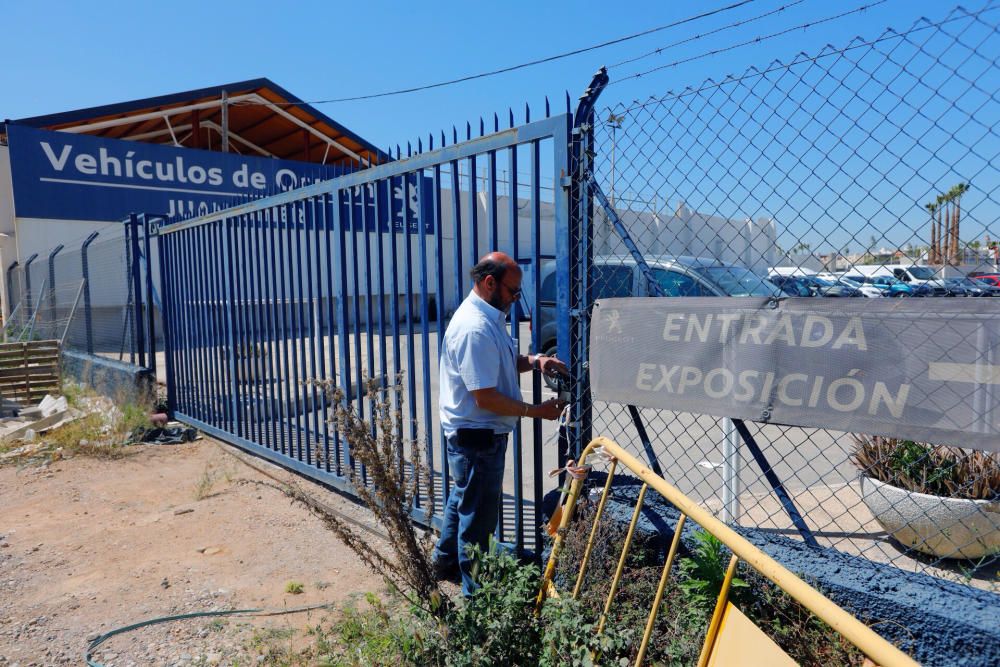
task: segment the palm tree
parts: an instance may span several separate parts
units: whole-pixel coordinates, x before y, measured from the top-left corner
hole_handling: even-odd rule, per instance
[[[932,264],[937,264],[937,246],[938,242],[937,233],[937,220],[936,218],[938,206],[935,202],[930,202],[924,205],[930,214],[931,222],[930,245],[928,256],[928,262]]]
[[[948,197],[945,195],[938,195],[936,200],[939,211],[938,222],[938,234],[939,246],[937,259],[939,263],[946,263],[949,258],[950,224],[950,219],[948,213]],[[946,221],[949,226],[948,231],[944,228]]]
[[[959,266],[964,258],[963,250],[960,246],[960,212],[961,208],[960,203],[961,197],[971,188],[970,184],[964,183],[959,183],[949,191],[948,195],[954,203],[952,230],[952,247],[954,258],[954,263]]]

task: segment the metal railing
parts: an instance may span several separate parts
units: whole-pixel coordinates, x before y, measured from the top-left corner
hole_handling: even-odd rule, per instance
[[[917,665],[915,661],[748,541],[650,469],[647,465],[609,438],[597,437],[588,444],[580,457],[579,466],[586,466],[601,458],[610,462],[605,485],[596,509],[593,524],[571,595],[577,599],[588,573],[587,569],[596,531],[610,494],[610,490],[619,464],[640,479],[642,483],[606,601],[595,631],[598,636],[603,633],[625,567],[647,491],[651,489],[673,504],[680,513],[655,595],[634,664],[643,664],[666,586],[678,552],[684,523],[689,518],[728,547],[732,554],[698,664],[702,667],[708,663],[717,638],[722,614],[726,607],[728,591],[738,562],[746,563],[838,632],[877,664],[887,667]],[[547,596],[559,594],[553,582],[564,539],[586,480],[579,478],[573,480],[561,515],[561,520],[544,573],[538,599],[539,606]]]

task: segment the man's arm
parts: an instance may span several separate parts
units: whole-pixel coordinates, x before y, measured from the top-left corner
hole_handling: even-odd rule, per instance
[[[480,408],[501,416],[509,416],[538,418],[550,420],[557,420],[565,406],[564,402],[554,398],[537,405],[531,404],[505,396],[494,387],[475,390],[471,391],[476,404]]]
[[[532,370],[538,370],[544,374],[549,375],[560,374],[568,377],[568,370],[563,362],[555,357],[540,355],[519,355],[517,364],[519,373],[523,373]]]

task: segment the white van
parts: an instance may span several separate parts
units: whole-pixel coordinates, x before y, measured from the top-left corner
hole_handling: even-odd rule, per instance
[[[947,295],[948,291],[943,280],[932,267],[909,264],[888,264],[884,265],[870,265],[854,266],[851,272],[869,277],[886,276],[893,277],[928,295],[939,296]]]

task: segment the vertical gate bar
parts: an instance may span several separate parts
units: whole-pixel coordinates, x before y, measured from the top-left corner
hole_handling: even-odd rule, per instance
[[[392,226],[391,211],[385,207],[385,203],[380,195],[379,186],[384,184],[387,190],[391,189],[388,181],[375,181],[373,185],[374,215],[374,223],[377,242],[377,254],[378,314],[379,365],[382,387],[385,390],[392,382],[387,376],[387,361],[385,297],[386,299],[384,274],[385,270],[384,239],[385,231],[382,226],[382,213],[386,210],[386,220],[389,233],[393,233]],[[382,401],[389,400],[389,395],[383,392]]]
[[[190,326],[184,314],[187,291],[184,285],[184,279],[176,264],[176,260],[183,235],[178,234],[168,238],[160,238],[160,244],[169,244],[169,249],[164,247],[161,253],[161,289],[166,292],[168,280],[172,290],[171,325],[165,324],[164,329],[165,335],[171,335],[173,353],[176,360],[173,367],[174,379],[174,397],[170,398],[170,392],[168,386],[168,408],[172,409],[168,413],[172,419],[174,414],[178,412],[189,414],[184,397],[186,390],[186,378],[188,358]]]
[[[238,219],[236,242],[239,249],[237,269],[237,282],[239,313],[238,326],[240,334],[238,338],[242,373],[240,383],[243,399],[241,406],[243,415],[249,420],[244,431],[244,437],[253,442],[257,442],[257,429],[260,419],[256,397],[255,376],[252,366],[255,355],[254,346],[257,338],[253,335],[250,322],[251,308],[251,300],[249,288],[249,269],[250,253],[248,249],[248,231],[250,218],[250,214],[242,214]]]
[[[643,636],[635,661],[634,665],[642,665],[645,657],[666,586],[672,566],[680,544],[683,527],[687,517],[685,514],[681,513],[677,522],[669,550],[662,570],[661,575],[644,631]]]
[[[337,381],[337,363],[335,346],[341,335],[342,331],[335,310],[334,291],[334,274],[338,259],[334,256],[332,240],[339,224],[338,211],[338,195],[336,190],[324,195],[324,244],[326,253],[327,279],[326,285],[328,297],[327,304],[327,315],[328,331],[327,348],[330,365],[330,372],[329,379],[335,385]],[[341,442],[339,429],[334,428],[333,437],[334,451],[333,460],[334,464],[333,469],[334,474],[340,477],[344,476],[342,461]],[[327,451],[327,466],[329,470],[331,456]],[[332,405],[331,410],[335,412],[337,405]],[[337,326],[336,333],[334,330],[335,322]]]
[[[196,409],[195,391],[199,369],[197,354],[200,346],[199,337],[200,317],[191,311],[195,296],[194,279],[196,271],[193,261],[193,254],[190,250],[192,239],[192,230],[185,230],[174,235],[176,240],[176,268],[174,274],[179,276],[182,293],[179,299],[183,324],[179,325],[183,330],[186,343],[184,353],[185,359],[183,377],[184,386],[182,404],[180,409],[183,413],[201,418]],[[182,267],[181,258],[185,260]]]
[[[371,182],[361,186],[362,234],[363,234],[365,271],[365,327],[367,360],[366,369],[368,381],[372,382],[375,378],[375,366],[373,333],[373,319],[374,315],[372,299],[373,295],[371,246],[370,229],[371,231],[370,195]],[[377,437],[377,428],[374,402],[369,400],[369,418],[373,437]]]
[[[262,357],[264,353],[263,339],[260,316],[260,296],[258,287],[259,269],[258,220],[259,212],[254,211],[246,216],[244,231],[247,313],[249,324],[249,345],[251,350],[250,369],[252,403],[256,416],[254,426],[256,444],[267,447],[267,439],[266,426],[268,422],[268,409],[263,397],[263,386]]]
[[[465,293],[463,289],[464,281],[464,275],[462,257],[462,224],[460,187],[461,183],[459,174],[460,164],[456,159],[450,162],[452,218],[454,227],[454,243],[453,254],[455,266],[455,294],[454,307],[458,307],[464,299]],[[443,331],[439,334],[444,336]]]
[[[230,382],[229,389],[231,393],[230,401],[233,426],[231,431],[239,437],[243,436],[244,430],[240,414],[241,395],[239,388],[236,359],[237,343],[236,319],[234,310],[236,306],[235,273],[235,261],[233,243],[233,217],[225,217],[224,226],[221,230],[222,236],[224,267],[224,283],[225,297],[229,303],[226,309],[226,330],[228,338],[228,351],[227,356]]]
[[[153,296],[152,260],[149,215],[143,214],[142,219],[144,264],[145,268],[144,297],[146,312],[146,318],[149,364],[152,371],[154,383],[155,383],[157,374],[155,320],[155,305]],[[53,291],[53,303],[55,294],[55,284],[53,280],[51,287]]]
[[[281,368],[279,376],[281,383],[281,391],[279,395],[279,403],[282,413],[282,453],[293,458],[293,437],[292,424],[294,405],[291,392],[292,362],[289,342],[292,335],[290,325],[290,306],[288,284],[286,277],[290,275],[291,263],[285,248],[285,227],[287,223],[286,208],[282,205],[272,208],[272,223],[277,243],[277,275],[280,281],[277,302],[280,309],[280,328]]]
[[[300,233],[305,241],[306,272],[305,274],[306,286],[308,333],[309,361],[309,384],[307,388],[309,413],[312,421],[311,437],[307,438],[306,462],[311,465],[315,463],[313,453],[319,439],[319,422],[318,396],[316,384],[320,379],[317,367],[316,316],[313,268],[313,249],[312,245],[313,229],[315,222],[315,199],[311,197],[303,202],[304,228]]]
[[[430,333],[429,320],[430,316],[428,286],[427,220],[424,214],[425,199],[423,186],[425,181],[423,170],[416,172],[416,223],[418,227],[420,269],[419,284],[421,303],[421,344],[424,422],[423,427],[426,451],[425,462],[430,477],[428,481],[431,494],[433,493],[434,469],[432,403],[430,375],[430,347],[429,343]],[[431,521],[434,517],[428,516],[426,520]]]
[[[157,241],[158,256],[158,263],[160,268],[161,302],[162,306],[161,317],[163,324],[165,366],[167,398],[167,414],[172,417],[175,411],[176,401],[176,395],[175,366],[173,356],[174,344],[173,340],[174,330],[169,327],[176,327],[177,319],[173,311],[174,297],[171,293],[174,289],[173,276],[177,274],[170,270],[169,262],[171,258],[170,248],[168,248],[168,240],[161,236]]]
[[[221,275],[222,280],[217,283],[213,280],[214,304],[217,320],[217,328],[215,341],[217,362],[221,370],[220,374],[222,407],[222,421],[219,426],[228,431],[235,432],[235,414],[233,408],[234,394],[232,388],[233,379],[230,363],[232,358],[229,320],[227,266],[226,244],[225,239],[228,223],[228,218],[213,224],[210,230],[214,253],[210,256],[222,258],[223,264]]]
[[[308,333],[305,310],[305,293],[303,277],[302,244],[305,231],[305,202],[300,199],[290,205],[295,252],[295,266],[296,332],[297,376],[296,383],[298,400],[297,433],[298,442],[297,460],[306,462],[310,438],[309,423],[309,391],[305,384],[308,378],[308,364],[307,355]]]
[[[350,287],[351,313],[352,317],[351,328],[353,332],[353,345],[354,379],[356,390],[357,410],[358,420],[364,420],[365,391],[363,383],[363,365],[361,357],[360,304],[360,290],[358,264],[358,223],[356,186],[349,188],[347,193],[348,213],[347,220],[350,236],[350,258],[351,274]],[[362,464],[361,471],[361,483],[367,485],[367,468]]]
[[[329,473],[330,427],[329,403],[325,382],[333,378],[327,368],[325,336],[332,335],[332,324],[330,320],[325,320],[323,307],[324,283],[323,241],[327,224],[325,195],[321,195],[316,198],[314,206],[314,244],[316,256],[316,288],[318,299],[316,304],[317,344],[319,375],[317,379],[324,382],[320,394],[322,427],[321,431],[322,447],[318,451],[316,464]],[[330,264],[325,263],[326,274],[331,270]],[[327,302],[332,298],[332,294],[326,292]],[[321,434],[317,433],[317,439]]]
[[[212,423],[206,405],[206,395],[211,388],[206,355],[206,350],[209,346],[209,320],[202,283],[203,264],[208,258],[203,238],[206,227],[181,231],[181,236],[186,239],[185,255],[192,264],[189,314],[196,329],[196,346],[193,353],[195,367],[192,379],[191,393],[195,416],[206,423]]]
[[[299,305],[301,298],[301,286],[297,278],[301,279],[301,258],[298,247],[297,203],[289,203],[282,208],[285,215],[289,278],[289,306],[291,327],[289,341],[291,350],[292,388],[293,402],[289,409],[294,409],[294,423],[295,459],[301,461],[303,448],[302,425],[304,410],[300,371],[300,352],[302,331]]]
[[[442,215],[442,193],[441,164],[435,164],[433,174],[433,215],[432,222],[434,226],[435,240],[436,290],[437,297],[436,301],[437,345],[436,353],[439,360],[445,329],[445,302]],[[439,428],[441,478],[441,501],[437,506],[443,515],[450,478],[448,469],[447,444],[444,434],[443,427]],[[433,480],[434,471],[432,467],[430,471]]]
[[[257,342],[259,349],[257,369],[258,374],[256,383],[258,399],[261,405],[264,422],[261,426],[261,445],[272,450],[274,443],[273,432],[274,416],[270,390],[272,375],[269,371],[269,366],[272,356],[270,331],[268,325],[268,300],[263,281],[265,273],[266,261],[262,247],[262,238],[264,227],[263,212],[259,210],[253,215],[252,231],[255,307]]]
[[[497,210],[498,206],[497,201],[497,170],[496,151],[492,150],[488,152],[488,172],[487,199],[489,208],[488,215],[490,238],[490,252],[495,251],[499,249]]]
[[[260,320],[262,336],[261,342],[263,351],[261,360],[264,381],[261,387],[261,400],[265,403],[266,425],[266,448],[277,452],[278,440],[277,429],[278,423],[277,406],[274,393],[277,379],[275,368],[276,346],[275,348],[273,295],[270,282],[274,272],[270,268],[271,262],[269,242],[270,228],[270,220],[267,209],[258,211],[254,248],[258,266],[257,279],[257,288],[259,296]]]
[[[344,225],[345,221],[340,207],[344,200],[344,191],[338,188],[334,190],[334,224],[336,229],[334,238],[336,246],[336,259],[338,263],[337,284],[338,314],[337,318],[340,359],[340,386],[344,395],[342,401],[345,409],[349,409],[352,402],[351,385],[351,366],[347,325],[348,320],[346,239]],[[344,463],[348,470],[344,474],[349,476],[354,470],[353,458],[350,453],[350,444],[344,441]]]
[[[393,390],[395,412],[401,416],[402,386],[395,386],[400,383],[401,359],[398,298],[399,291],[398,250],[398,233],[395,228],[395,216],[392,208],[393,196],[393,180],[389,179],[388,195],[390,226],[391,274],[391,283],[392,291],[390,305],[393,333],[393,386],[397,387]],[[398,465],[402,471],[403,461],[402,444],[404,436],[403,429],[403,420],[399,418],[396,425],[396,436],[400,445]],[[400,213],[403,225],[405,225],[405,180],[401,177],[401,190],[404,194],[401,198],[402,206]]]
[[[470,268],[478,262],[479,256],[478,219],[478,201],[476,165],[476,155],[471,155],[468,159],[469,196],[470,242]]]
[[[357,412],[359,420],[364,420],[365,390],[363,384],[363,367],[361,341],[360,316],[361,312],[360,303],[360,286],[358,264],[359,257],[358,242],[358,229],[359,225],[357,186],[349,188],[348,195],[348,221],[350,233],[351,280],[352,318],[354,365],[354,375],[357,391]],[[366,473],[363,468],[363,474],[366,478]]]
[[[213,418],[212,425],[223,429],[228,407],[223,359],[221,357],[222,347],[220,342],[223,337],[221,319],[219,315],[219,306],[216,296],[216,286],[222,281],[210,279],[208,263],[210,258],[218,263],[222,256],[215,244],[216,228],[220,223],[214,222],[204,227],[205,259],[202,273],[203,287],[207,311],[209,343],[206,352],[206,372],[210,375],[212,391],[205,397],[210,406]],[[218,270],[216,276],[222,273]]]
[[[534,140],[531,144],[531,179],[530,183],[531,217],[530,229],[531,239],[531,260],[535,275],[534,293],[532,297],[531,314],[533,320],[531,328],[531,350],[536,355],[541,353],[541,319],[540,314],[541,270],[540,239],[541,231],[540,198],[541,194],[540,181],[540,140]],[[533,438],[533,478],[532,482],[534,510],[532,521],[534,528],[534,543],[537,559],[540,563],[543,539],[540,515],[543,499],[543,445],[542,422],[535,418],[532,422]],[[541,403],[542,381],[539,373],[532,373],[532,401],[536,404]],[[553,143],[559,143],[559,139],[555,138]],[[559,191],[553,190],[557,197]]]
[[[246,321],[247,312],[246,308],[247,300],[245,285],[246,271],[246,252],[244,235],[247,215],[235,216],[232,231],[232,237],[234,278],[235,308],[236,339],[237,344],[233,351],[236,355],[237,380],[236,385],[240,390],[239,413],[240,421],[244,424],[242,437],[254,441],[253,431],[256,421],[249,382],[248,361],[248,347],[251,342]]]
[[[405,283],[405,307],[407,342],[407,365],[406,369],[410,431],[410,442],[412,448],[418,446],[416,391],[415,348],[413,313],[413,271],[411,214],[409,200],[410,177],[417,174],[405,173],[402,178],[404,239],[405,247],[404,261]],[[415,506],[420,507],[419,495],[416,495]]]
[[[607,598],[599,620],[596,635],[600,636],[606,626],[608,615],[615,596],[623,573],[624,567],[634,536],[637,523],[642,510],[645,495],[649,485],[644,483],[640,489],[632,518],[627,532],[626,537]]]
[[[522,423],[520,419],[515,424],[513,432],[514,524],[516,553],[520,557],[524,552],[523,464],[523,452]],[[508,159],[510,171],[508,194],[508,210],[511,240],[511,255],[519,267],[519,226],[517,190],[517,143],[510,146]],[[511,310],[511,326],[516,354],[520,355],[520,324],[519,311],[523,302],[523,292]],[[495,166],[494,162],[493,180],[496,181]],[[518,385],[520,389],[520,373],[518,373]]]
[[[591,530],[581,560],[575,584],[571,595],[572,599],[578,599],[592,552],[600,522],[608,500],[611,494],[611,490],[617,467],[617,459],[612,459],[606,476],[605,483],[594,516]]]
[[[129,237],[131,261],[130,260],[133,298],[133,336],[139,367],[147,368],[145,357],[145,344],[144,327],[142,321],[142,294],[139,257],[140,253],[138,239],[138,215],[130,214],[128,222]],[[41,296],[38,303],[41,304]]]

